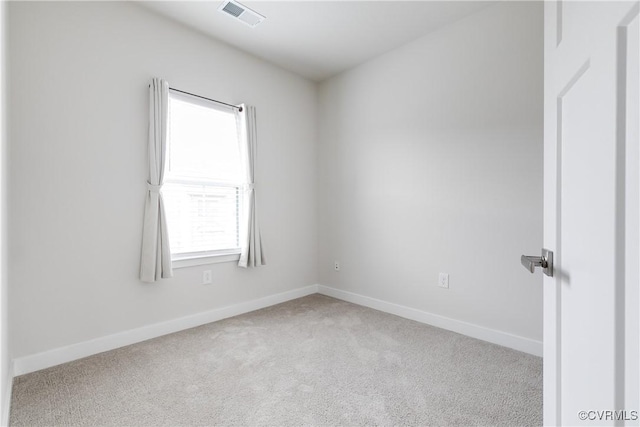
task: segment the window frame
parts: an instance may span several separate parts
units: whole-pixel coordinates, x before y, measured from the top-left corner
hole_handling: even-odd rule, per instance
[[[171,255],[172,268],[177,269],[194,266],[230,262],[238,262],[241,255],[243,238],[246,232],[243,228],[243,221],[246,211],[246,198],[244,192],[247,182],[234,183],[203,178],[180,177],[171,179],[170,168],[171,161],[170,150],[170,139],[167,148],[167,171],[165,175],[164,184],[179,184],[203,186],[236,188],[238,196],[238,215],[237,219],[238,247],[234,248],[180,253]],[[169,89],[169,98],[174,98],[200,106],[234,114],[233,107],[227,107],[195,95]],[[242,118],[239,119],[237,136],[242,163],[246,162],[241,145],[243,136],[241,129]],[[241,168],[246,169],[249,165],[241,164]],[[171,118],[168,118],[170,124]]]

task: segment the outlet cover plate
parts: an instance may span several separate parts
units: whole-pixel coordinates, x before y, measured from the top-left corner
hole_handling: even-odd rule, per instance
[[[449,274],[445,273],[440,273],[439,276],[438,286],[442,288],[449,288]]]
[[[202,274],[202,283],[203,285],[207,285],[212,283],[212,271],[210,270],[204,270]]]

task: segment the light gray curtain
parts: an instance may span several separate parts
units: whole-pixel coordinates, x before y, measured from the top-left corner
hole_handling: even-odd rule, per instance
[[[165,165],[167,157],[168,107],[169,93],[169,83],[159,78],[154,78],[149,87],[150,114],[148,144],[149,168],[145,209],[143,228],[140,279],[145,282],[154,282],[159,279],[172,277],[171,257],[166,218],[161,191],[164,178]]]
[[[246,146],[241,151],[246,157],[246,177],[247,185],[245,190],[246,204],[246,215],[248,223],[246,233],[246,240],[243,246],[238,265],[240,267],[256,267],[262,265],[266,265],[266,260],[262,242],[258,219],[258,213],[256,201],[255,176],[255,167],[257,159],[257,131],[255,107],[252,106],[242,105],[243,122],[245,127],[243,134]]]

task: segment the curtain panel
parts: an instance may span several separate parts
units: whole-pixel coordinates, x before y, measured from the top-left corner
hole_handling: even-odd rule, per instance
[[[266,265],[266,259],[262,241],[258,219],[258,212],[256,199],[255,171],[257,159],[257,132],[256,111],[254,106],[242,105],[242,113],[237,113],[243,116],[241,121],[244,125],[243,133],[244,147],[241,151],[245,157],[246,171],[246,179],[247,185],[245,186],[246,208],[246,233],[245,241],[242,248],[238,266],[245,268]]]
[[[166,217],[161,191],[163,184],[167,152],[169,85],[167,81],[154,77],[149,87],[150,116],[148,142],[148,160],[149,164],[142,242],[140,279],[145,282],[154,282],[162,278],[169,278],[173,275]]]

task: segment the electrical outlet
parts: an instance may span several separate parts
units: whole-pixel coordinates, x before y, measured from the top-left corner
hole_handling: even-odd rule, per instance
[[[210,270],[204,270],[202,274],[202,284],[204,285],[213,283],[212,282],[212,271]]]
[[[444,288],[449,288],[449,274],[445,273],[440,273],[439,276],[438,286]]]
[[[336,271],[340,271],[340,263],[339,261],[335,261],[334,264],[334,270]]]

